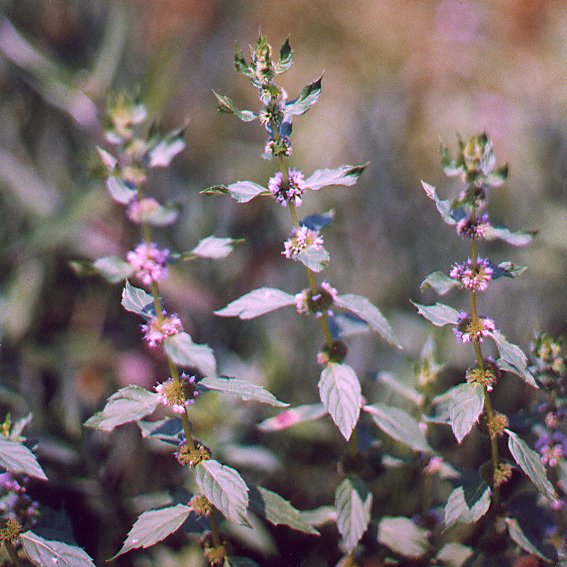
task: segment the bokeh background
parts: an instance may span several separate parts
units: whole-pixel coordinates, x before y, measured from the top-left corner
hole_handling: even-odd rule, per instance
[[[444,270],[467,255],[467,245],[442,221],[420,187],[420,178],[436,186],[443,197],[456,196],[459,184],[442,176],[438,145],[456,146],[456,132],[465,137],[485,130],[493,140],[498,163],[509,162],[511,174],[506,185],[493,191],[491,217],[494,223],[540,231],[533,245],[523,250],[491,242],[483,250],[495,262],[507,260],[530,267],[520,280],[498,282],[480,303],[510,340],[526,348],[535,329],[565,334],[567,304],[567,4],[562,0],[497,1],[415,0],[286,1],[178,0],[2,0],[0,24],[0,400],[3,411],[34,415],[29,435],[38,440],[38,455],[50,478],[49,486],[31,486],[39,501],[69,515],[76,539],[100,562],[116,552],[136,513],[159,500],[162,489],[179,485],[179,471],[167,451],[147,447],[133,425],[108,436],[84,431],[81,424],[119,387],[134,382],[151,388],[165,372],[161,360],[142,348],[136,319],[120,311],[120,290],[97,278],[80,278],[72,268],[74,260],[126,253],[139,237],[106,195],[95,146],[104,143],[102,123],[108,94],[121,91],[138,95],[164,130],[188,121],[187,148],[169,169],[152,175],[149,192],[180,204],[180,221],[157,237],[172,250],[187,251],[209,233],[247,239],[230,258],[216,263],[200,262],[176,268],[163,291],[168,307],[182,316],[195,340],[213,345],[226,372],[261,382],[291,404],[317,402],[315,355],[322,341],[315,321],[299,320],[291,309],[249,323],[215,318],[212,311],[255,287],[270,285],[294,293],[306,286],[303,268],[286,261],[279,252],[290,228],[287,212],[265,199],[241,206],[228,198],[199,195],[206,186],[246,179],[265,184],[276,167],[260,158],[264,142],[263,129],[217,112],[213,90],[231,97],[240,108],[258,109],[255,93],[245,78],[233,72],[234,42],[246,48],[261,30],[277,49],[289,34],[296,61],[282,81],[290,96],[323,74],[323,93],[317,105],[295,122],[293,165],[308,174],[316,168],[371,162],[357,186],[309,194],[301,213],[336,210],[335,222],[324,235],[332,261],[324,277],[341,291],[366,295],[388,315],[405,349],[399,354],[373,336],[352,340],[348,360],[366,380],[365,393],[374,402],[380,391],[371,384],[376,371],[389,370],[411,378],[410,362],[433,329],[418,317],[408,300],[431,302],[435,297],[418,289],[431,271]],[[195,426],[228,461],[288,497],[301,509],[331,503],[340,438],[326,422],[275,437],[259,433],[253,426],[272,411],[213,398],[195,409]],[[322,539],[317,542],[279,531],[272,535],[290,554],[282,564],[324,565],[337,555]],[[128,556],[116,564],[137,566],[199,564],[181,536],[165,548]],[[459,381],[471,353],[455,348],[449,333],[435,333],[440,358],[450,362],[440,389]],[[513,377],[497,393],[497,404],[512,412],[531,402],[530,393]],[[476,466],[473,439],[460,464]],[[447,301],[459,307],[457,294]]]

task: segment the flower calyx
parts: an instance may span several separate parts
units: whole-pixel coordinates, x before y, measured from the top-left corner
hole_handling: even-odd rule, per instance
[[[175,455],[177,460],[181,465],[193,468],[202,462],[211,459],[211,452],[205,445],[199,442],[195,443],[194,447],[184,441],[179,445]]]
[[[331,308],[338,294],[336,289],[326,282],[322,282],[315,293],[307,288],[295,296],[296,309],[299,314],[313,314],[318,318],[322,317],[324,313],[328,315],[332,314]]]

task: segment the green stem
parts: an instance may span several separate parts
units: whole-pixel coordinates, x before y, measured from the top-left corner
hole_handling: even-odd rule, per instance
[[[212,542],[215,547],[219,546],[222,542],[221,543],[220,532],[218,522],[216,515],[216,511],[213,507],[210,517],[209,515],[209,521],[211,529]]]
[[[15,547],[11,541],[4,540],[4,544],[6,549],[16,567],[23,567],[23,564],[18,555]]]

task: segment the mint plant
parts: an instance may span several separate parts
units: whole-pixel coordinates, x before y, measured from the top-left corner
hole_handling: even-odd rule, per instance
[[[138,385],[125,386],[112,395],[102,410],[86,421],[85,426],[109,432],[126,423],[136,422],[143,435],[169,445],[179,465],[193,472],[187,488],[194,495],[186,501],[174,501],[167,507],[143,512],[136,521],[116,557],[135,549],[153,546],[198,516],[202,532],[201,544],[205,559],[212,565],[238,565],[241,559],[234,557],[222,536],[219,512],[226,520],[250,527],[249,508],[272,524],[285,524],[295,529],[311,533],[317,532],[295,508],[279,495],[260,486],[248,486],[238,471],[214,459],[211,449],[195,438],[191,423],[191,408],[202,395],[212,391],[223,392],[277,407],[287,406],[261,386],[241,379],[219,375],[215,355],[209,346],[195,343],[177,314],[168,312],[160,291],[160,282],[167,278],[172,264],[203,258],[216,259],[227,257],[237,241],[229,238],[205,237],[189,252],[171,252],[154,242],[154,228],[168,226],[175,222],[178,212],[171,204],[161,204],[146,192],[151,169],[169,166],[173,158],[185,148],[182,127],[160,136],[155,130],[145,131],[147,113],[143,105],[122,96],[116,98],[110,108],[106,138],[114,151],[97,149],[107,172],[106,187],[112,199],[124,208],[129,220],[140,227],[141,241],[123,258],[112,256],[97,259],[91,267],[113,284],[126,280],[122,295],[122,307],[142,319],[140,329],[147,347],[161,352],[168,377],[160,380],[152,392]],[[162,419],[147,419],[157,410],[171,415]],[[137,288],[129,279],[143,286]]]

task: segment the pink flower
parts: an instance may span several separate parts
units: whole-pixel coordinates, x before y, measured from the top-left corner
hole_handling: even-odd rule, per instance
[[[130,220],[135,223],[140,224],[148,221],[151,217],[160,207],[160,205],[156,199],[150,197],[148,198],[144,198],[140,200],[134,199],[128,204],[127,215]]]
[[[302,173],[294,169],[288,169],[288,181],[285,183],[282,172],[278,172],[269,180],[268,187],[278,203],[285,207],[292,201],[298,208],[302,203],[302,196],[305,190],[304,177]]]
[[[152,282],[156,282],[166,278],[168,273],[167,264],[169,257],[169,250],[166,249],[160,250],[155,243],[141,243],[132,251],[128,252],[127,256],[127,260],[134,270],[137,278],[146,285],[151,285]]]
[[[496,330],[495,324],[493,320],[487,317],[478,316],[475,321],[473,318],[466,313],[461,312],[459,316],[459,320],[456,327],[452,328],[457,340],[463,343],[472,342],[481,342],[494,331]]]
[[[179,381],[175,381],[171,378],[155,386],[155,391],[158,393],[160,401],[163,405],[170,407],[175,413],[182,414],[185,412],[186,406],[194,403],[194,399],[198,396],[195,383],[195,376],[189,376],[183,372]]]
[[[150,347],[155,347],[160,344],[162,344],[166,337],[178,334],[183,331],[183,327],[179,317],[175,314],[170,315],[165,315],[160,323],[158,318],[154,317],[147,322],[149,323],[141,325],[141,329],[145,334],[144,338]]]
[[[310,246],[316,250],[321,250],[324,244],[323,237],[316,231],[310,229],[305,226],[303,226],[298,229],[293,229],[288,239],[284,244],[284,251],[281,253],[287,257],[285,258],[296,260],[298,255],[304,250]]]
[[[456,229],[459,236],[469,239],[483,239],[487,230],[491,226],[489,222],[487,214],[483,214],[474,221],[470,217],[466,216],[457,223]]]
[[[470,258],[463,264],[455,264],[450,273],[450,277],[460,282],[462,286],[475,292],[485,291],[489,283],[492,279],[493,269],[489,261],[478,257],[474,268]]]
[[[322,282],[315,294],[307,288],[295,296],[296,307],[298,314],[314,314],[318,318],[322,317],[324,313],[329,315],[332,314],[331,308],[338,294],[336,289],[326,282]]]

